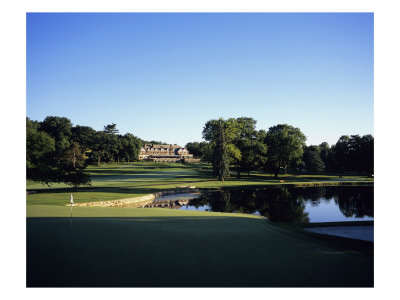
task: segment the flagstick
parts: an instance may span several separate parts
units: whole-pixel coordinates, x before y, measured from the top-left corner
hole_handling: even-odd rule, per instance
[[[71,193],[71,199],[70,203],[71,207],[70,222],[70,228],[72,231],[72,212],[73,198]]]
[[[71,204],[71,209],[70,222],[70,229],[72,229],[72,202]]]

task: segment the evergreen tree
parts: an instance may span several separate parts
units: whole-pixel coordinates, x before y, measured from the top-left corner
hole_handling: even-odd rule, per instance
[[[116,124],[112,123],[113,124],[109,124],[105,126],[104,127],[103,132],[107,133],[108,134],[112,134],[114,135],[119,133],[119,131],[120,130],[116,129]]]
[[[60,159],[59,164],[60,178],[58,179],[66,184],[72,186],[76,189],[78,186],[85,185],[91,186],[91,180],[89,174],[83,172],[86,166],[86,162],[85,162],[87,158],[81,150],[81,147],[78,143],[74,142]]]
[[[320,172],[324,170],[325,169],[325,165],[318,152],[315,148],[309,147],[305,150],[304,154],[303,159],[307,169],[308,170],[312,172]]]

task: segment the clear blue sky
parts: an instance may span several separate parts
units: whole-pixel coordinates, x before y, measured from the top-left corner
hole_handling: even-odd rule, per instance
[[[257,129],[265,129],[278,124],[286,123],[300,128],[307,137],[307,144],[334,143],[344,134],[373,134],[374,106],[374,30],[373,13],[318,13],[314,14],[298,13],[206,13],[136,13],[70,13],[28,13],[27,18],[27,117],[41,122],[46,116],[60,116],[69,118],[74,125],[90,126],[101,131],[104,125],[115,123],[122,134],[129,132],[145,140],[159,140],[184,146],[187,142],[200,141],[204,124],[212,118],[251,117],[257,121]]]

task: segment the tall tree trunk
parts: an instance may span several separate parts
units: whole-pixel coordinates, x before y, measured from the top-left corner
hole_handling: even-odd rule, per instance
[[[280,167],[278,167],[277,169],[276,167],[274,174],[275,174],[275,178],[278,178],[278,174],[279,174]]]
[[[98,166],[100,166],[100,162],[101,156],[99,154],[98,159]]]

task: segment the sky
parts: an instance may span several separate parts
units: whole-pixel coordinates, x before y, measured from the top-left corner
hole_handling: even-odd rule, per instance
[[[307,137],[306,145],[315,145],[327,141],[331,146],[343,135],[374,134],[374,13],[26,13],[26,116],[33,120],[43,121],[46,116],[68,117],[74,125],[88,126],[101,131],[105,125],[115,123],[121,134],[129,132],[144,140],[155,140],[184,146],[187,142],[202,141],[202,131],[206,122],[212,119],[250,117],[257,121],[257,130],[264,129],[280,124],[288,124],[299,128]]]

